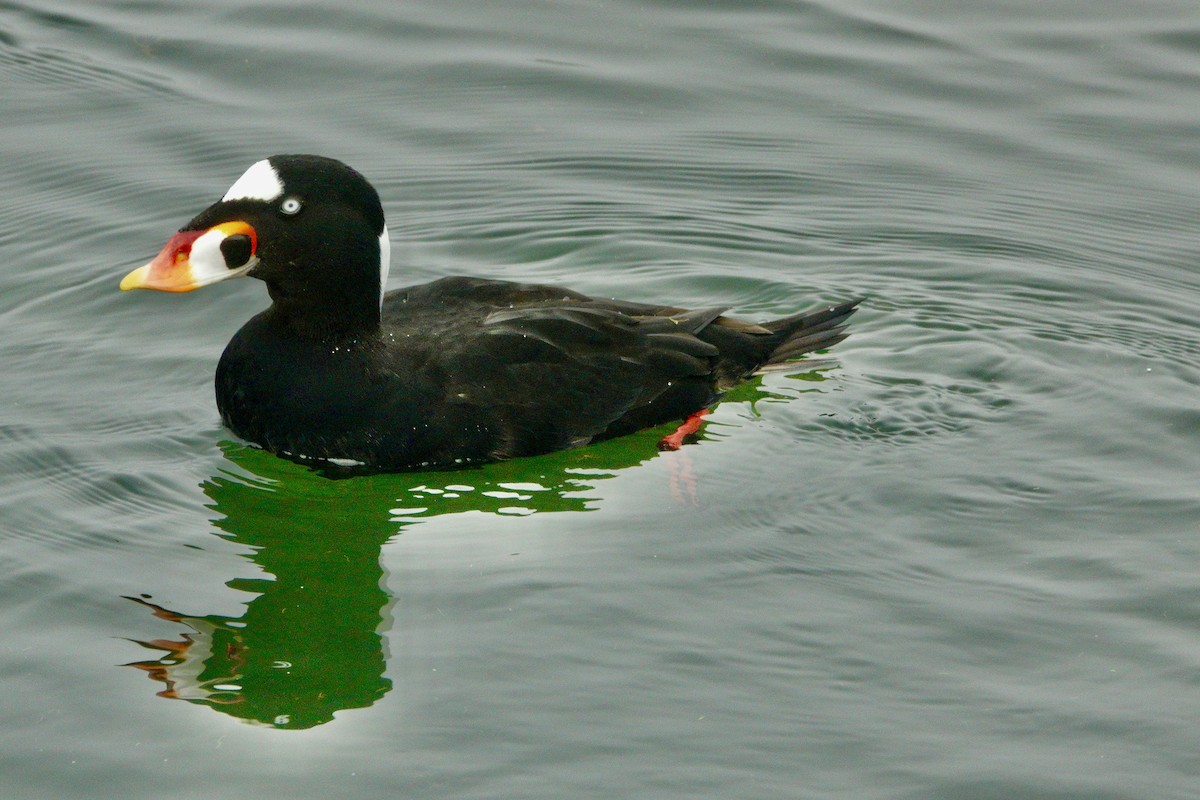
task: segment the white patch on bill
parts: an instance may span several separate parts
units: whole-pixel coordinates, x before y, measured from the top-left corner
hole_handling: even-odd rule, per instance
[[[379,238],[380,252],[380,307],[382,308],[383,299],[386,291],[386,286],[390,268],[390,240],[387,228],[385,223],[382,233]]]
[[[249,199],[270,202],[281,196],[284,191],[284,186],[277,172],[268,159],[264,159],[252,165],[230,188],[223,197],[222,201]]]
[[[227,264],[219,246],[227,237],[227,233],[215,228],[206,232],[192,243],[188,261],[193,284],[195,288],[209,285],[227,279],[244,275],[260,262],[253,254],[245,264],[231,269]]]

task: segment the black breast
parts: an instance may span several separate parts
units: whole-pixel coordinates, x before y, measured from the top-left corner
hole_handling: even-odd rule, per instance
[[[248,322],[229,343],[218,365],[215,384],[217,404],[224,422],[238,435],[276,453],[301,460],[351,460],[386,470],[458,465],[486,460],[494,436],[486,420],[474,419],[447,406],[423,369],[412,366],[378,339],[345,341],[332,344],[311,342],[274,327],[267,311]]]

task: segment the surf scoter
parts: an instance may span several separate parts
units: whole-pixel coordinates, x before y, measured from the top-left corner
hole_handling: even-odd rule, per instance
[[[455,467],[571,448],[673,421],[685,423],[659,446],[675,449],[726,389],[756,373],[778,368],[807,352],[827,348],[846,337],[843,327],[859,299],[757,324],[723,316],[724,307],[692,310],[588,297],[565,288],[457,276],[386,292],[390,245],[379,195],[362,175],[337,160],[309,155],[277,155],[253,164],[220,199],[181,228],[152,261],[123,278],[120,289],[142,288],[181,293],[244,274],[264,281],[273,304],[244,325],[227,346],[216,369],[216,400],[223,422],[239,436],[277,454],[297,460],[393,470]]]

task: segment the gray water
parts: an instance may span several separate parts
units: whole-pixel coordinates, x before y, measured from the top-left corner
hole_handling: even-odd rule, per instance
[[[1200,7],[1193,2],[754,2],[74,3],[0,3],[0,364],[0,796],[6,798],[1069,798],[1138,800],[1200,797],[1200,388],[1196,219],[1200,191]],[[343,158],[376,182],[390,218],[394,287],[456,273],[558,283],[599,295],[694,306],[726,305],[754,320],[867,293],[850,338],[821,360],[744,388],[716,409],[697,444],[659,454],[656,430],[586,449],[462,472],[330,479],[248,447],[219,425],[211,376],[224,342],[267,301],[261,284],[239,280],[184,296],[117,292],[117,282],[255,161],[277,152],[313,152]]]

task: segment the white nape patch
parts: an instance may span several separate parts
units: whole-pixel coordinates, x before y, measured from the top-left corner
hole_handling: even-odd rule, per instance
[[[380,245],[380,307],[382,308],[383,301],[390,268],[390,240],[388,231],[385,225],[379,239]]]
[[[243,199],[250,199],[268,202],[275,200],[283,194],[284,186],[278,174],[267,158],[252,165],[230,188],[222,198],[222,202]]]

